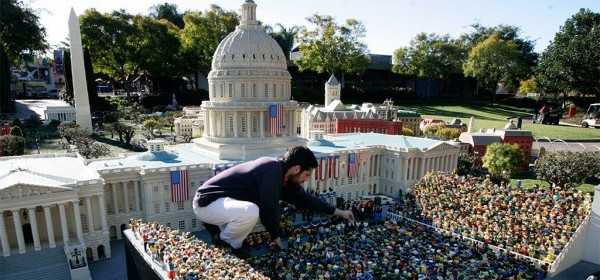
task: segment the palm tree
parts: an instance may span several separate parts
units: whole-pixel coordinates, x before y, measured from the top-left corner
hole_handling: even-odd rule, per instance
[[[272,28],[267,28],[269,35],[271,35],[280,46],[284,52],[286,59],[290,59],[290,54],[294,46],[294,40],[300,29],[300,26],[293,26],[286,29],[282,24],[278,23],[275,25],[280,29],[276,32],[272,31]]]

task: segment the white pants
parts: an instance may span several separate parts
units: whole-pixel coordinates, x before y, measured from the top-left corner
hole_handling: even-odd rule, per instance
[[[241,248],[243,241],[253,229],[259,219],[259,209],[257,205],[251,202],[238,200],[227,197],[218,199],[205,207],[198,207],[194,205],[194,212],[199,221],[211,224],[216,225],[221,229],[220,239],[228,243],[234,248]]]

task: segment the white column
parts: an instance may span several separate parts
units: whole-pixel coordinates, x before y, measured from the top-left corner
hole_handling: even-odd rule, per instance
[[[420,159],[420,163],[419,178],[417,179],[421,179],[425,174],[425,159],[426,158],[422,157]]]
[[[79,206],[79,202],[79,200],[72,201],[73,214],[74,214],[76,230],[77,237],[79,244],[83,243],[84,239],[83,236],[82,227],[81,216]]]
[[[239,112],[235,111],[234,112],[233,120],[234,119],[233,125],[234,137],[236,138],[240,137],[238,135],[238,121],[239,123],[238,117],[238,113]]]
[[[253,125],[251,117],[250,111],[247,111],[246,114],[246,124],[247,134],[247,138],[251,138],[252,128],[253,130]]]
[[[402,177],[401,177],[404,181],[408,181],[408,159],[405,157],[403,157],[402,160]]]
[[[139,212],[141,210],[140,199],[140,182],[136,180],[135,182],[134,180],[134,189],[135,195],[134,193],[135,210]]]
[[[261,138],[264,138],[264,132],[265,128],[264,123],[264,111],[260,111],[259,125],[260,135]]]
[[[57,205],[59,206],[59,213],[61,225],[61,227],[63,242],[64,245],[67,246],[70,240],[69,237],[67,224],[65,208],[64,204],[65,203]]]
[[[124,195],[124,211],[125,213],[129,213],[129,203],[128,182],[123,182],[125,183],[121,183]]]
[[[30,220],[31,227],[33,238],[35,251],[40,251],[41,249],[39,234],[36,215],[35,208],[27,208]]]
[[[210,116],[209,111],[204,111],[204,136],[210,136],[209,127],[210,127],[209,125],[210,121],[209,123]]]
[[[105,202],[103,193],[97,196],[99,201],[101,219],[102,229],[103,233],[107,233],[108,231],[107,219]]]
[[[111,189],[113,209],[114,209],[113,212],[116,216],[117,213],[119,213],[118,202],[117,192],[116,187],[116,183],[112,183],[111,185]]]
[[[21,225],[19,210],[11,210],[13,216],[13,220],[18,244],[19,253],[23,254],[24,252],[25,254],[26,250],[23,233],[22,228],[22,223]]]
[[[212,111],[207,111],[208,115],[210,115],[210,131],[209,135],[214,137],[216,133],[216,127],[217,123],[216,122],[217,118],[214,116],[214,112]],[[205,132],[207,130],[206,126],[205,128]]]
[[[3,211],[0,211],[0,243],[2,246],[2,252],[4,257],[10,256],[10,246],[8,240],[8,236],[6,230],[5,220]]]
[[[225,112],[221,112],[221,132],[220,136],[223,137],[225,137],[226,133],[226,117]]]
[[[44,212],[46,225],[48,235],[49,247],[51,248],[55,248],[55,239],[52,221],[50,209],[50,205],[43,205]]]
[[[88,232],[92,233],[93,232],[95,231],[93,215],[92,211],[91,198],[91,197],[87,196],[89,197],[85,197],[86,210],[88,226]]]

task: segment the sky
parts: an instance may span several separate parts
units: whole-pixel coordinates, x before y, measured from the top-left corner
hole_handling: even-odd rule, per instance
[[[500,1],[482,0],[306,0],[299,1],[279,0],[253,0],[257,5],[257,19],[268,25],[274,26],[279,23],[286,27],[308,25],[307,17],[316,14],[333,16],[339,25],[349,18],[357,19],[365,25],[367,31],[364,40],[372,54],[392,55],[397,48],[409,46],[410,42],[420,32],[442,35],[448,34],[453,38],[473,31],[472,24],[477,23],[489,27],[505,24],[520,27],[522,37],[535,42],[535,52],[542,53],[566,21],[583,7],[596,13],[600,13],[600,1],[592,0],[504,0]],[[55,46],[68,37],[68,17],[72,7],[78,16],[91,7],[106,14],[119,9],[124,9],[131,14],[148,15],[150,7],[167,2],[177,5],[179,12],[190,11],[205,11],[214,3],[224,9],[236,11],[241,15],[241,6],[245,0],[24,0],[25,4],[39,12],[40,22],[46,29],[49,46]]]

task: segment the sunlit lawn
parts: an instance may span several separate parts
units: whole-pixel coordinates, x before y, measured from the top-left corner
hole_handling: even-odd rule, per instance
[[[531,110],[521,109],[499,105],[489,105],[486,103],[466,104],[448,103],[423,103],[419,104],[400,105],[400,109],[416,111],[421,114],[421,118],[428,118],[441,119],[445,121],[450,121],[454,118],[460,118],[463,123],[468,123],[470,118],[474,116],[474,131],[485,130],[489,128],[497,128],[502,129],[507,123],[507,118],[520,116],[531,119],[532,114]],[[545,125],[524,121],[522,125],[522,129],[531,131],[535,138],[544,138],[568,140],[581,139],[600,139],[600,129],[596,129],[567,126]]]

